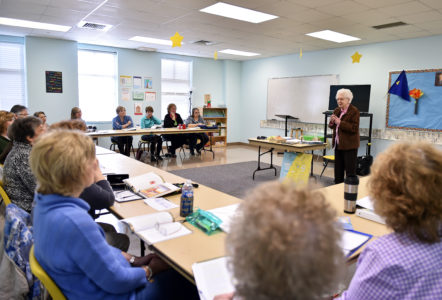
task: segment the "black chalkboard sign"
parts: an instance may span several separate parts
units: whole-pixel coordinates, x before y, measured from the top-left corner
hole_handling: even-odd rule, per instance
[[[62,93],[62,72],[50,71],[46,71],[46,92],[49,93]]]

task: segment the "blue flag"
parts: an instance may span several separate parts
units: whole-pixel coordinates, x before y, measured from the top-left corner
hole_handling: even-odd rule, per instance
[[[407,79],[405,71],[403,70],[390,88],[388,92],[388,93],[397,95],[405,100],[410,101],[409,91]]]

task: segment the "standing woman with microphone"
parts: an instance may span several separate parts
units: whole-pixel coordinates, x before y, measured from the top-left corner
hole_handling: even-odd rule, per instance
[[[332,145],[335,150],[335,184],[344,182],[344,171],[346,176],[356,176],[357,154],[360,143],[359,129],[360,111],[354,106],[351,103],[353,96],[352,92],[348,89],[341,89],[337,91],[336,98],[338,106],[330,117],[329,128],[333,129]]]

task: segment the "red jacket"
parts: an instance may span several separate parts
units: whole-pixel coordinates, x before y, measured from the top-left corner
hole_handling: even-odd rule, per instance
[[[360,119],[360,113],[358,109],[354,106],[350,104],[346,113],[342,116],[340,125],[339,126],[339,139],[338,150],[347,150],[358,149],[360,145],[359,125]],[[335,145],[336,129],[337,125],[331,121],[329,124],[329,128],[333,129],[333,135],[332,140],[333,148]],[[341,113],[341,109],[338,107],[334,110],[333,114],[339,117]]]

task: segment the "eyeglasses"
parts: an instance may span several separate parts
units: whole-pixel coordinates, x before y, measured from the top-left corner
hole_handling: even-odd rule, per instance
[[[19,113],[16,115],[21,116],[25,117],[30,115],[27,113]]]

